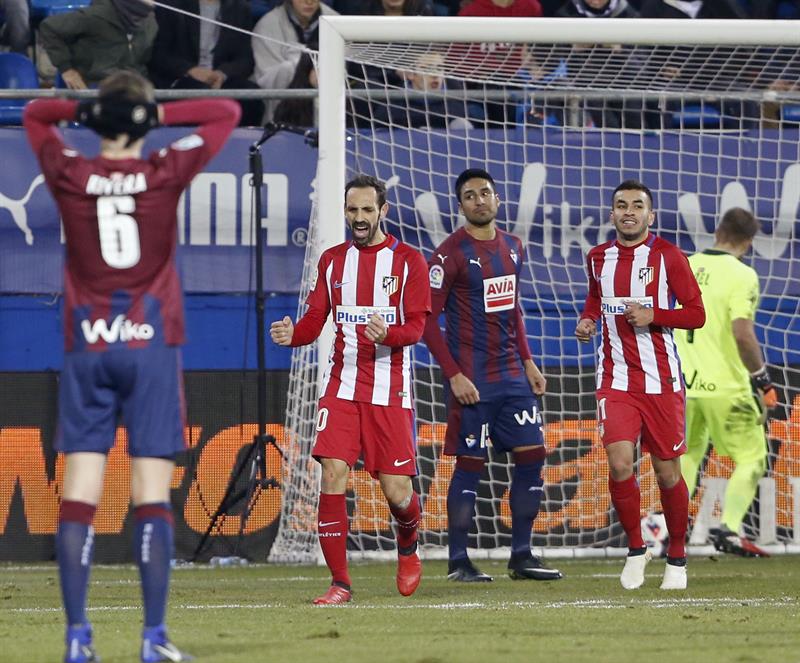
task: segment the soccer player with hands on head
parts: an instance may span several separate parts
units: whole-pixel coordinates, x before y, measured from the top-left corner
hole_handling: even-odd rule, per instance
[[[449,554],[448,579],[461,582],[490,582],[492,577],[478,570],[467,557],[467,545],[479,484],[488,453],[489,442],[498,451],[512,453],[514,465],[509,497],[512,520],[512,548],[508,568],[512,579],[554,580],[563,577],[559,570],[547,568],[531,551],[531,531],[543,494],[542,471],[546,457],[538,398],[545,393],[546,380],[531,357],[519,300],[519,280],[525,257],[520,239],[497,228],[496,219],[500,202],[491,174],[481,169],[466,169],[455,181],[455,195],[467,223],[436,248],[428,264],[433,309],[425,328],[424,340],[441,367],[449,387],[448,418],[444,453],[457,458],[447,497]],[[445,312],[446,338],[442,335],[437,318]]]
[[[754,319],[759,298],[759,280],[756,271],[740,261],[749,250],[761,224],[750,211],[733,207],[723,215],[717,227],[713,247],[691,256],[689,262],[701,289],[708,320],[702,330],[678,331],[676,335],[687,389],[687,451],[681,458],[682,471],[690,494],[694,491],[702,463],[711,442],[718,454],[733,459],[734,468],[726,487],[720,527],[710,530],[711,541],[717,550],[746,557],[769,556],[765,552],[740,534],[740,528],[767,467],[767,444],[764,428],[765,409],[777,406],[777,393],[771,381],[755,331]]]
[[[141,660],[145,662],[190,660],[169,641],[164,623],[173,546],[173,517],[169,498],[176,454],[184,449],[184,420],[180,346],[185,341],[182,293],[175,261],[177,237],[177,205],[183,190],[200,170],[218,153],[240,118],[239,105],[229,100],[192,100],[156,105],[152,85],[136,73],[122,70],[101,81],[98,98],[79,102],[58,99],[36,100],[25,106],[24,127],[62,218],[66,245],[64,318],[65,358],[59,384],[59,432],[55,446],[66,458],[55,548],[67,620],[65,663],[84,663],[97,660],[92,641],[92,629],[86,617],[86,599],[94,541],[92,524],[102,491],[107,454],[113,445],[119,415],[127,427],[131,469],[135,556],[140,571],[144,608]],[[65,145],[56,124],[76,120],[101,136],[99,156],[89,159]],[[143,160],[144,136],[157,125],[200,125],[194,132]]]
[[[628,538],[629,551],[620,580],[625,589],[636,589],[644,583],[644,570],[651,557],[642,537],[640,517],[640,490],[634,471],[636,441],[651,455],[670,539],[661,589],[685,589],[687,585],[685,539],[688,526],[688,489],[681,475],[680,456],[686,452],[685,431],[685,391],[672,330],[701,328],[706,319],[700,289],[685,256],[677,247],[649,232],[655,218],[652,193],[643,183],[627,179],[613,191],[610,219],[616,231],[616,238],[592,248],[587,257],[589,292],[575,334],[580,342],[588,342],[595,333],[597,320],[602,319],[602,336],[598,352],[597,383],[599,433],[608,458],[610,496]],[[676,300],[682,308],[673,308]]]
[[[421,565],[417,550],[417,529],[421,514],[419,498],[413,488],[412,477],[417,474],[410,349],[420,340],[430,308],[430,292],[423,255],[383,231],[382,222],[388,211],[385,184],[373,177],[359,174],[345,186],[345,216],[353,239],[322,252],[305,314],[295,325],[288,316],[271,324],[270,333],[274,343],[285,346],[308,345],[319,336],[331,311],[336,335],[322,385],[317,418],[317,435],[312,454],[323,465],[318,515],[318,534],[322,551],[332,576],[332,585],[312,602],[317,605],[335,605],[351,601],[351,582],[347,561],[348,518],[345,495],[349,471],[362,456],[365,469],[379,482],[397,526],[398,562],[396,580],[398,591],[406,597],[414,593],[421,579]]]

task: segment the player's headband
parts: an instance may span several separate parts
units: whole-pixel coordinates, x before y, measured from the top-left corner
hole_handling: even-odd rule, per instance
[[[129,136],[128,145],[145,136],[149,130],[158,126],[158,108],[156,103],[139,100],[135,101],[125,98],[124,93],[115,93],[102,96],[96,100],[87,100],[79,104],[76,118],[78,122],[92,129],[104,138],[113,139],[123,133]]]

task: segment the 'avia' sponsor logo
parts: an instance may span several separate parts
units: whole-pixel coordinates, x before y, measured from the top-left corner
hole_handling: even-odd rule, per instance
[[[152,325],[145,323],[135,323],[120,314],[113,321],[109,327],[104,319],[99,319],[92,322],[84,319],[81,323],[81,328],[87,343],[94,344],[102,340],[107,343],[126,342],[138,340],[151,340],[155,333]]]
[[[515,274],[483,279],[484,299],[484,308],[486,313],[508,310],[513,308],[515,303],[515,289],[516,285]]]
[[[601,301],[601,312],[605,315],[622,315],[628,306],[635,303],[647,308],[653,308],[653,298],[648,296],[646,297],[603,297]]]
[[[357,324],[366,325],[374,313],[382,317],[387,325],[397,324],[397,312],[396,307],[352,306],[336,306],[335,324]]]

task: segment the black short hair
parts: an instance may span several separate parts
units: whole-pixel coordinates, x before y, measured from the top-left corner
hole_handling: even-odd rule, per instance
[[[644,184],[637,180],[630,179],[622,182],[616,187],[612,194],[612,208],[613,206],[615,197],[617,192],[628,190],[635,190],[644,192],[647,196],[649,200],[651,210],[654,209],[654,200],[651,190]]]
[[[468,168],[461,173],[457,178],[454,187],[455,193],[459,202],[461,201],[461,194],[464,184],[469,180],[475,178],[485,179],[491,183],[493,188],[496,188],[492,176],[485,170],[477,168]]]
[[[384,183],[376,177],[364,174],[358,174],[351,179],[345,186],[344,195],[346,200],[349,190],[353,188],[374,188],[378,204],[378,207],[382,207],[386,202],[386,188]]]
[[[716,230],[718,237],[722,240],[737,243],[750,240],[760,231],[760,223],[750,211],[739,207],[735,207],[726,211],[719,223]]]

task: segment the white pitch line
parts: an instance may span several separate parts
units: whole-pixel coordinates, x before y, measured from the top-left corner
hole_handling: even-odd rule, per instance
[[[397,610],[416,609],[443,610],[510,610],[534,608],[559,610],[567,608],[590,609],[626,609],[632,606],[656,608],[660,609],[702,607],[731,607],[758,608],[768,607],[793,608],[800,605],[800,600],[795,597],[750,599],[734,597],[698,598],[686,597],[680,598],[613,600],[593,599],[566,601],[534,602],[469,602],[425,603],[419,602],[381,605],[352,603],[344,606],[328,606],[332,608],[358,610]],[[284,609],[294,607],[308,607],[304,604],[269,603],[253,604],[232,603],[234,604],[187,604],[172,606],[173,610],[243,610]],[[17,613],[46,613],[61,612],[62,608],[58,607],[49,608],[20,608],[0,609],[0,612]],[[141,606],[123,605],[119,606],[97,606],[87,608],[92,612],[139,611]]]

